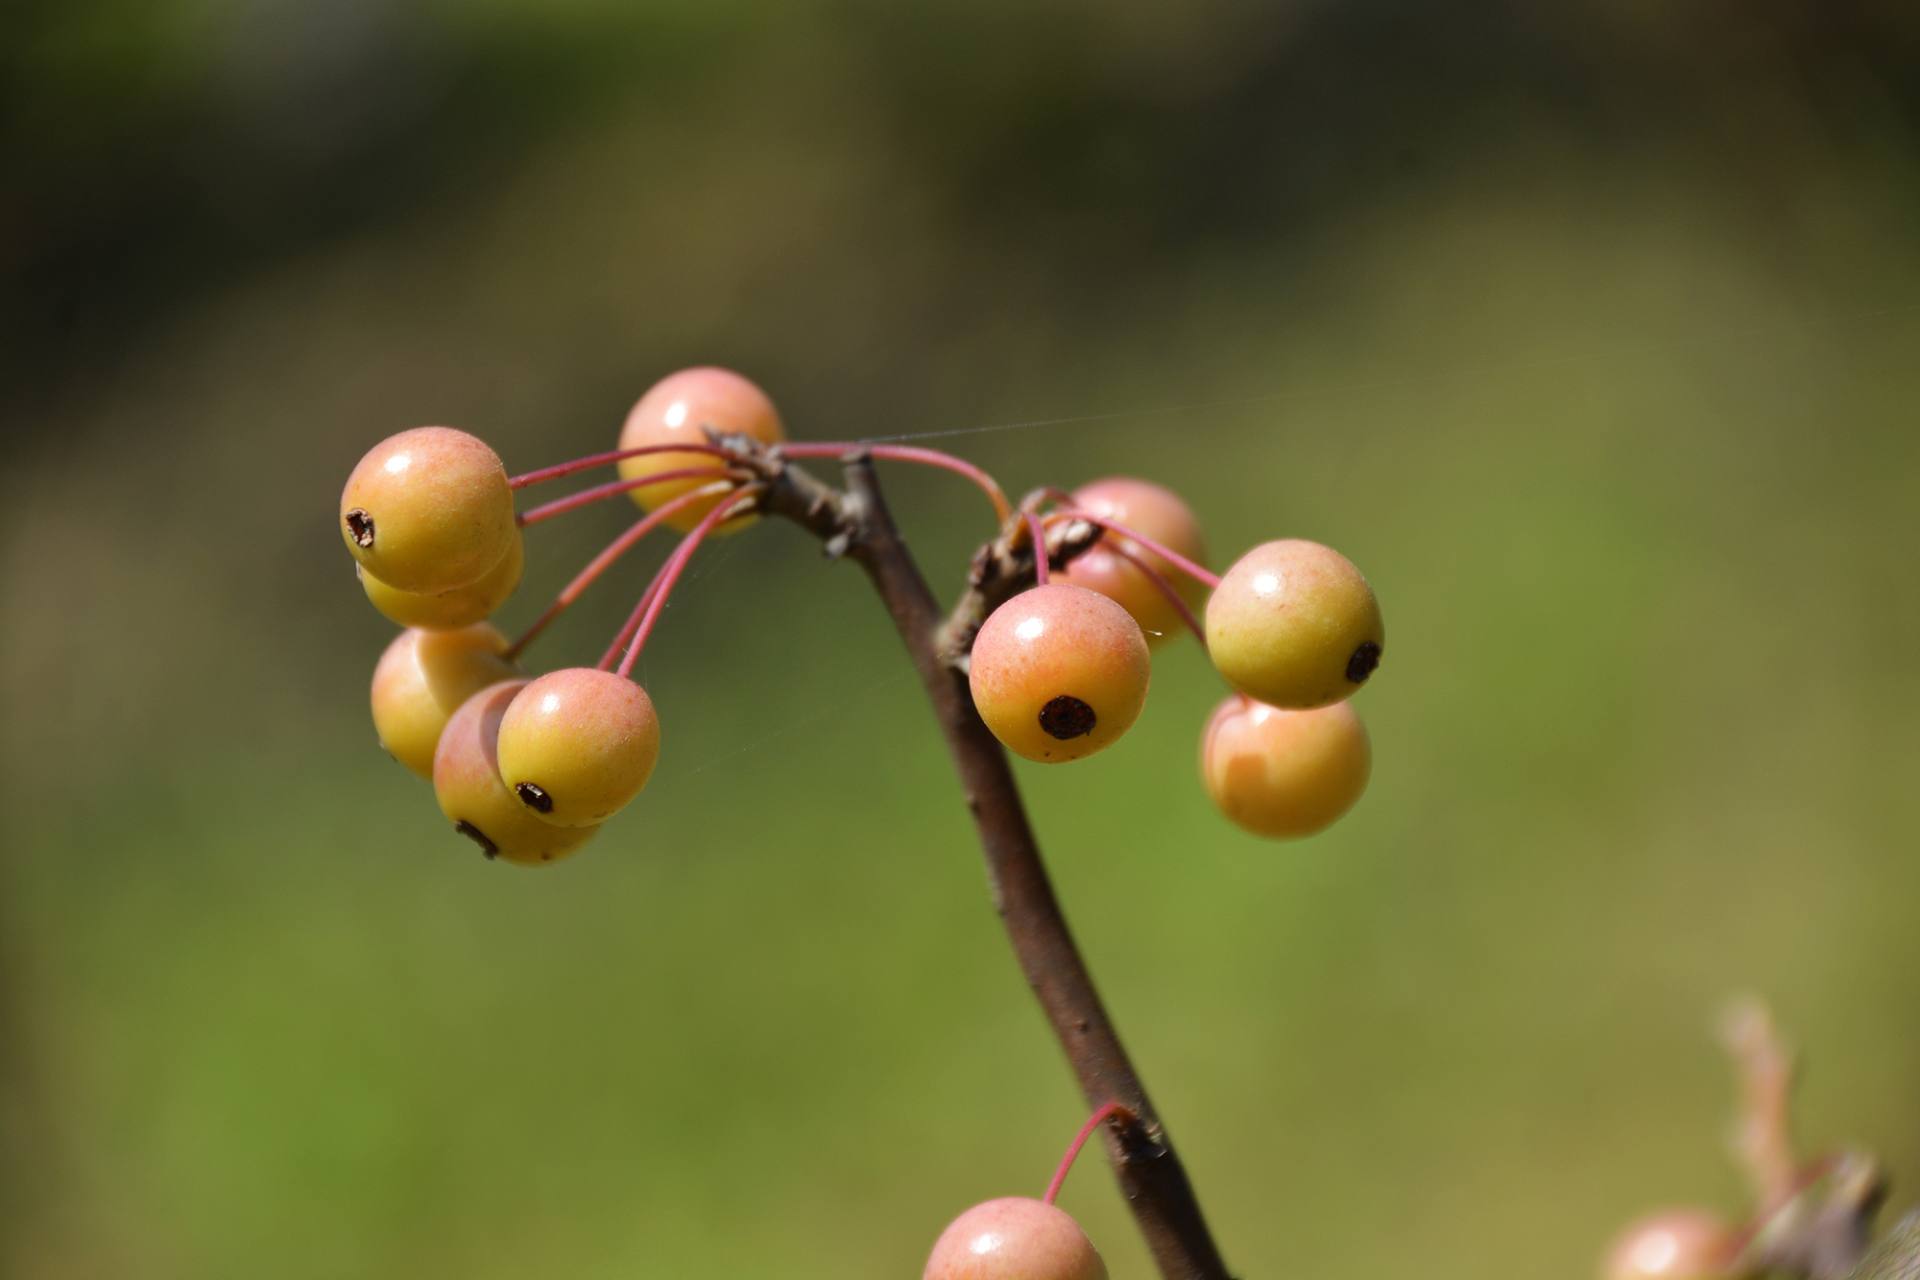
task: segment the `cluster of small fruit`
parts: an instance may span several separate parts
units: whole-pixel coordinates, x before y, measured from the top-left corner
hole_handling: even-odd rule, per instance
[[[1078,1222],[1055,1203],[1067,1175],[1084,1144],[1100,1126],[1112,1120],[1129,1121],[1133,1113],[1116,1103],[1107,1103],[1095,1111],[1069,1145],[1042,1198],[1002,1197],[976,1204],[955,1218],[938,1237],[923,1272],[923,1280],[1108,1280],[1106,1265]]]
[[[1214,712],[1202,737],[1201,770],[1208,792],[1223,813],[1250,832],[1272,837],[1301,837],[1322,829],[1349,809],[1365,787],[1371,764],[1367,734],[1347,700],[1376,669],[1385,642],[1380,610],[1368,582],[1344,556],[1316,542],[1292,539],[1257,545],[1218,577],[1204,567],[1204,541],[1195,514],[1175,493],[1142,479],[1112,478],[1052,496],[1054,505],[1031,516],[1036,544],[1052,521],[1084,520],[1103,527],[1103,537],[1050,581],[1044,555],[1036,555],[1038,583],[988,616],[972,646],[968,673],[975,706],[1005,746],[1028,759],[1051,763],[1081,759],[1110,745],[1134,723],[1144,704],[1150,678],[1150,650],[1189,629],[1199,636],[1213,665],[1235,690]],[[1204,623],[1193,611],[1204,591]]]
[[[341,497],[341,529],[367,597],[381,613],[404,627],[377,663],[371,689],[372,714],[382,747],[409,769],[432,780],[442,812],[489,856],[523,864],[549,863],[574,851],[643,790],[659,757],[661,727],[649,696],[628,673],[694,538],[744,524],[749,517],[727,518],[737,482],[698,429],[715,419],[770,441],[781,435],[771,404],[749,381],[719,370],[688,370],[656,387],[630,414],[619,451],[510,479],[495,451],[471,434],[445,427],[414,428],[380,442],[354,468]],[[629,548],[663,522],[690,532],[599,666],[560,669],[528,680],[516,661],[528,642]],[[632,494],[650,513],[586,567],[524,635],[512,644],[486,620],[511,594],[522,576],[522,527],[623,491]],[[617,460],[624,478],[517,515],[513,497],[518,488]]]
[[[388,752],[433,782],[442,811],[491,856],[534,865],[571,853],[642,790],[659,756],[660,726],[650,699],[629,674],[675,583],[702,539],[747,527],[761,486],[716,436],[742,436],[795,457],[831,456],[855,446],[835,443],[788,444],[774,405],[753,382],[723,369],[699,368],[676,372],[648,391],[629,414],[617,449],[510,478],[494,450],[470,434],[441,426],[405,431],[376,445],[352,472],[340,501],[341,531],[369,601],[404,628],[377,665],[371,697],[376,728]],[[1188,627],[1235,691],[1214,713],[1202,739],[1202,775],[1214,802],[1241,827],[1271,837],[1303,836],[1325,827],[1356,801],[1371,768],[1367,734],[1345,699],[1375,670],[1384,638],[1378,605],[1363,576],[1341,555],[1316,543],[1287,539],[1253,548],[1220,577],[1206,569],[1199,523],[1180,497],[1146,480],[1108,478],[1070,493],[1047,489],[1016,513],[993,480],[964,460],[905,445],[870,445],[874,457],[939,466],[970,478],[991,496],[998,513],[1045,547],[1048,527],[1079,520],[1101,527],[1099,539],[1051,578],[1046,554],[1036,555],[1035,586],[997,608],[976,634],[968,663],[972,695],[982,719],[1010,750],[1043,763],[1080,759],[1109,745],[1136,721],[1148,689],[1150,648]],[[572,667],[526,680],[516,662],[528,643],[634,544],[663,523],[684,533],[596,668]],[[513,593],[523,570],[522,528],[624,492],[648,512],[582,570],[523,636],[511,644],[485,620]],[[621,477],[516,515],[518,489],[612,463]]]

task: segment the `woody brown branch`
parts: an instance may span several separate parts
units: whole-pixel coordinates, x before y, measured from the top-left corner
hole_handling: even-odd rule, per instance
[[[873,584],[915,666],[951,755],[985,858],[993,900],[1023,972],[1068,1060],[1089,1109],[1117,1101],[1135,1113],[1131,1122],[1109,1127],[1106,1142],[1117,1180],[1162,1276],[1170,1280],[1231,1280],[1182,1163],[1098,994],[1054,892],[1004,750],[975,712],[960,658],[990,610],[1033,580],[1033,548],[1014,522],[976,555],[963,596],[950,615],[944,615],[886,508],[870,461],[859,454],[846,459],[846,490],[835,489],[748,439],[719,436],[717,442],[739,451],[746,466],[768,484],[761,509],[786,517],[820,538],[828,553],[858,562]],[[1048,551],[1062,564],[1094,542],[1099,532],[1080,522],[1065,522],[1048,533]]]

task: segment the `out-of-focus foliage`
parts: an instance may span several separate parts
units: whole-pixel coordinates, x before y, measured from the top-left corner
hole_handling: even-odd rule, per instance
[[[482,864],[371,738],[363,685],[385,637],[329,527],[339,482],[373,439],[427,421],[479,431],[518,469],[610,446],[625,408],[656,375],[694,360],[735,364],[767,385],[801,437],[1049,424],[947,438],[1013,487],[1143,472],[1184,491],[1222,555],[1276,534],[1326,539],[1368,570],[1388,610],[1388,659],[1361,702],[1378,754],[1371,793],[1329,834],[1299,846],[1257,843],[1209,811],[1193,763],[1216,684],[1190,645],[1169,648],[1136,731],[1095,761],[1023,773],[1071,915],[1237,1268],[1248,1275],[1582,1275],[1619,1221],[1668,1200],[1738,1204],[1718,1149],[1728,1098],[1706,1023],[1726,993],[1762,990],[1809,1053],[1807,1130],[1881,1149],[1906,1200],[1920,1175],[1920,1028],[1911,1023],[1920,761],[1920,520],[1919,25],[1904,4],[866,4],[194,3],[30,5],[0,50],[6,421],[0,933],[0,1272],[33,1276],[910,1276],[945,1218],[978,1198],[1038,1189],[1081,1109],[1000,938],[945,759],[881,616],[855,575],[773,523],[703,553],[643,664],[666,734],[649,792],[580,858],[541,874]],[[889,475],[934,579],[957,583],[985,508],[945,476]],[[510,631],[621,523],[623,507],[537,529]],[[542,663],[591,661],[652,566],[643,556],[539,643]],[[1066,1194],[1119,1275],[1147,1274],[1122,1204],[1091,1167]]]

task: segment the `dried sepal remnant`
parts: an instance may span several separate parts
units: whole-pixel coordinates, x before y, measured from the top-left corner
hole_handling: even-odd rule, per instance
[[[1092,732],[1097,722],[1097,716],[1093,708],[1079,698],[1062,694],[1050,700],[1040,709],[1039,720],[1042,729],[1052,736],[1063,741],[1084,736]]]
[[[1347,663],[1346,674],[1348,681],[1356,685],[1364,683],[1378,667],[1382,652],[1382,645],[1370,640],[1361,643],[1353,652]]]
[[[482,855],[489,860],[497,859],[500,849],[487,835],[469,821],[463,819],[455,822],[455,832],[474,841],[480,848]]]

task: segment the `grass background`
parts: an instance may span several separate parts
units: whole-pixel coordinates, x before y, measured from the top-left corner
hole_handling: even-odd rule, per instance
[[[1664,1202],[1739,1205],[1720,1147],[1730,1098],[1709,1021],[1730,993],[1764,992],[1809,1055],[1804,1130],[1881,1151],[1907,1204],[1920,1166],[1915,1000],[1919,748],[1920,260],[1913,19],[1894,5],[1229,5],[344,4],[167,2],[31,7],[4,62],[7,202],[4,723],[0,725],[0,1267],[29,1276],[912,1276],[945,1219],[978,1198],[1038,1190],[1081,1115],[1072,1085],[998,933],[953,780],[894,640],[857,576],[771,524],[704,553],[644,660],[667,750],[647,796],[578,859],[542,874],[483,864],[371,740],[363,687],[384,637],[329,529],[339,482],[371,441],[423,421],[479,431],[518,469],[610,446],[625,408],[658,375],[689,362],[731,363],[765,384],[800,437],[974,430],[944,440],[1018,488],[1118,472],[1154,476],[1191,498],[1221,559],[1266,536],[1311,535],[1348,551],[1382,594],[1392,643],[1362,702],[1378,761],[1363,805],[1311,843],[1261,844],[1214,815],[1193,776],[1198,733],[1218,688],[1190,644],[1167,650],[1139,727],[1096,761],[1021,774],[1070,915],[1236,1268],[1247,1275],[1582,1275],[1622,1220]],[[951,588],[986,527],[977,496],[940,475],[889,474],[896,505],[935,581]],[[538,531],[511,630],[623,519],[602,508]],[[591,661],[652,565],[645,555],[540,643],[541,663]],[[1111,1183],[1089,1166],[1065,1195],[1121,1277],[1150,1273]]]

